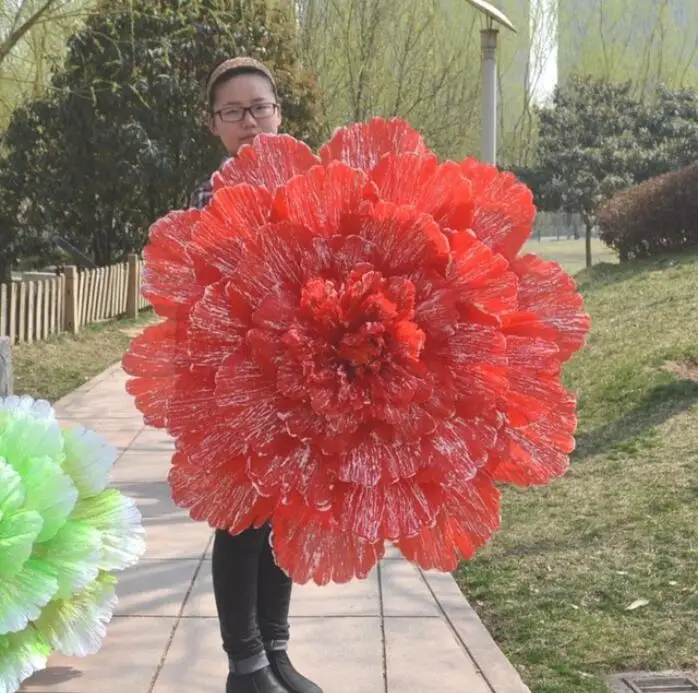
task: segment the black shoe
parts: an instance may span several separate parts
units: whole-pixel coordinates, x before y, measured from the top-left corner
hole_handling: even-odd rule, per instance
[[[287,693],[323,693],[319,686],[309,680],[296,671],[291,663],[288,655],[285,650],[268,652],[267,655],[272,669],[275,675],[287,689]]]
[[[279,681],[272,671],[271,667],[268,666],[251,674],[237,674],[232,672],[228,675],[226,693],[288,693],[288,690]]]

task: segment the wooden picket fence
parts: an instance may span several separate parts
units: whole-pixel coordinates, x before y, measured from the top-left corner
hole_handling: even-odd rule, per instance
[[[0,284],[0,337],[9,337],[11,343],[29,343],[43,340],[51,335],[63,332],[77,334],[84,326],[124,316],[136,318],[140,310],[147,308],[148,304],[141,294],[142,262],[138,256],[132,254],[126,262],[100,268],[80,271],[74,266],[66,267],[64,273],[55,277],[30,281]]]

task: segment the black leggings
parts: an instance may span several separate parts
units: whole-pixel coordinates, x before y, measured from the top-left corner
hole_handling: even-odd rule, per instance
[[[292,581],[275,565],[269,540],[271,529],[269,525],[258,529],[249,529],[235,536],[220,530],[215,533],[212,561],[213,584],[224,649],[232,661],[241,661],[260,654],[274,642],[287,642],[290,635],[288,619],[292,586]]]

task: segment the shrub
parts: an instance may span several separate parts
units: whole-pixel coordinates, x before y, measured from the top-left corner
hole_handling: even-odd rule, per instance
[[[669,252],[698,247],[698,163],[651,179],[641,184],[618,193],[598,209],[597,218],[601,239],[618,253],[621,261],[636,258],[654,256]]]

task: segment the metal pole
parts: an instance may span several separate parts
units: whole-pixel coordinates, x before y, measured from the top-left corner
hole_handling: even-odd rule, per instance
[[[498,33],[497,29],[489,28],[481,30],[482,70],[482,160],[487,163],[496,164],[497,148],[497,85],[496,62],[496,52]]]

